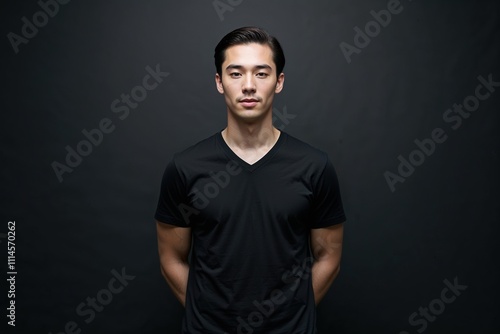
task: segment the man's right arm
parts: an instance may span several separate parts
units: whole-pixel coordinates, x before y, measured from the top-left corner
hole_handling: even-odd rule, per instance
[[[180,227],[156,221],[157,228],[158,246],[161,268],[162,273],[177,299],[185,306],[186,294],[189,269],[188,257],[191,244],[191,228]]]

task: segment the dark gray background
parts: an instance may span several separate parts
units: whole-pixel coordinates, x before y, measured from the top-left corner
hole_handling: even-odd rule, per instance
[[[182,310],[160,273],[153,216],[163,171],[172,154],[224,128],[226,119],[225,103],[214,87],[213,49],[222,36],[233,29],[245,25],[260,25],[279,38],[287,56],[285,89],[275,100],[275,109],[296,115],[283,130],[327,152],[337,169],[347,216],[341,274],[318,309],[318,333],[415,333],[423,327],[409,324],[409,315],[440,297],[446,279],[468,287],[427,326],[425,333],[499,333],[498,242],[499,204],[499,88],[455,131],[442,119],[444,111],[474,93],[480,75],[500,82],[500,6],[498,1],[400,1],[403,8],[348,64],[339,47],[340,42],[353,43],[355,25],[362,28],[373,19],[369,11],[387,9],[387,1],[237,1],[220,19],[211,1],[72,1],[59,7],[59,12],[15,53],[6,35],[10,32],[21,34],[22,17],[31,18],[40,8],[36,1],[10,2],[1,4],[2,50],[2,179],[0,233],[7,233],[7,221],[16,220],[17,281],[16,286],[16,333],[59,333],[70,320],[76,322],[82,333],[179,333]],[[96,128],[103,117],[111,119],[116,128],[60,183],[51,166],[52,161],[64,162],[67,144],[74,148],[84,138],[81,131]],[[442,128],[449,137],[392,193],[384,177],[385,171],[397,172],[399,154],[406,158],[416,147],[413,140],[428,138],[434,128]],[[156,67],[171,74],[123,121],[110,108],[111,102],[141,83],[147,66]],[[108,286],[112,269],[136,276],[88,325],[76,311],[78,305]],[[0,246],[5,273],[7,240],[3,234]],[[3,278],[1,295],[8,291]],[[8,321],[2,312],[3,325]]]

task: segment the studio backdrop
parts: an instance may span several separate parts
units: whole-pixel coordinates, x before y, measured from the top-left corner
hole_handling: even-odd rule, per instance
[[[284,90],[274,99],[274,126],[328,153],[337,172],[347,218],[340,274],[318,308],[318,333],[499,333],[499,201],[500,3],[496,1],[366,0],[267,1],[259,0],[121,1],[31,0],[2,3],[2,88],[0,249],[2,262],[2,333],[128,333],[141,334],[180,333],[183,310],[160,273],[154,217],[162,174],[172,155],[226,127],[226,110],[223,97],[215,89],[213,51],[220,38],[235,28],[252,25],[263,27],[280,40],[286,55]]]

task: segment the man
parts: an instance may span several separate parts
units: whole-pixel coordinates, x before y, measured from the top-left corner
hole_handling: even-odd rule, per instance
[[[164,173],[156,215],[159,251],[162,272],[173,293],[185,307],[183,333],[195,334],[250,333],[316,334],[316,318],[315,307],[326,293],[339,271],[343,230],[344,214],[335,170],[325,153],[275,128],[272,123],[273,97],[283,89],[285,57],[279,42],[263,30],[253,27],[244,27],[231,32],[220,41],[215,50],[216,88],[224,96],[227,107],[227,128],[173,156]]]

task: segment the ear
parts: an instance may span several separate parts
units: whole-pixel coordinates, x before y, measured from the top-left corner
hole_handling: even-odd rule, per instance
[[[216,72],[215,77],[216,87],[220,94],[224,94],[224,90],[222,82],[222,80],[221,76],[217,73]]]
[[[278,77],[276,85],[275,92],[276,94],[281,92],[283,88],[285,77],[284,73],[282,71]]]

